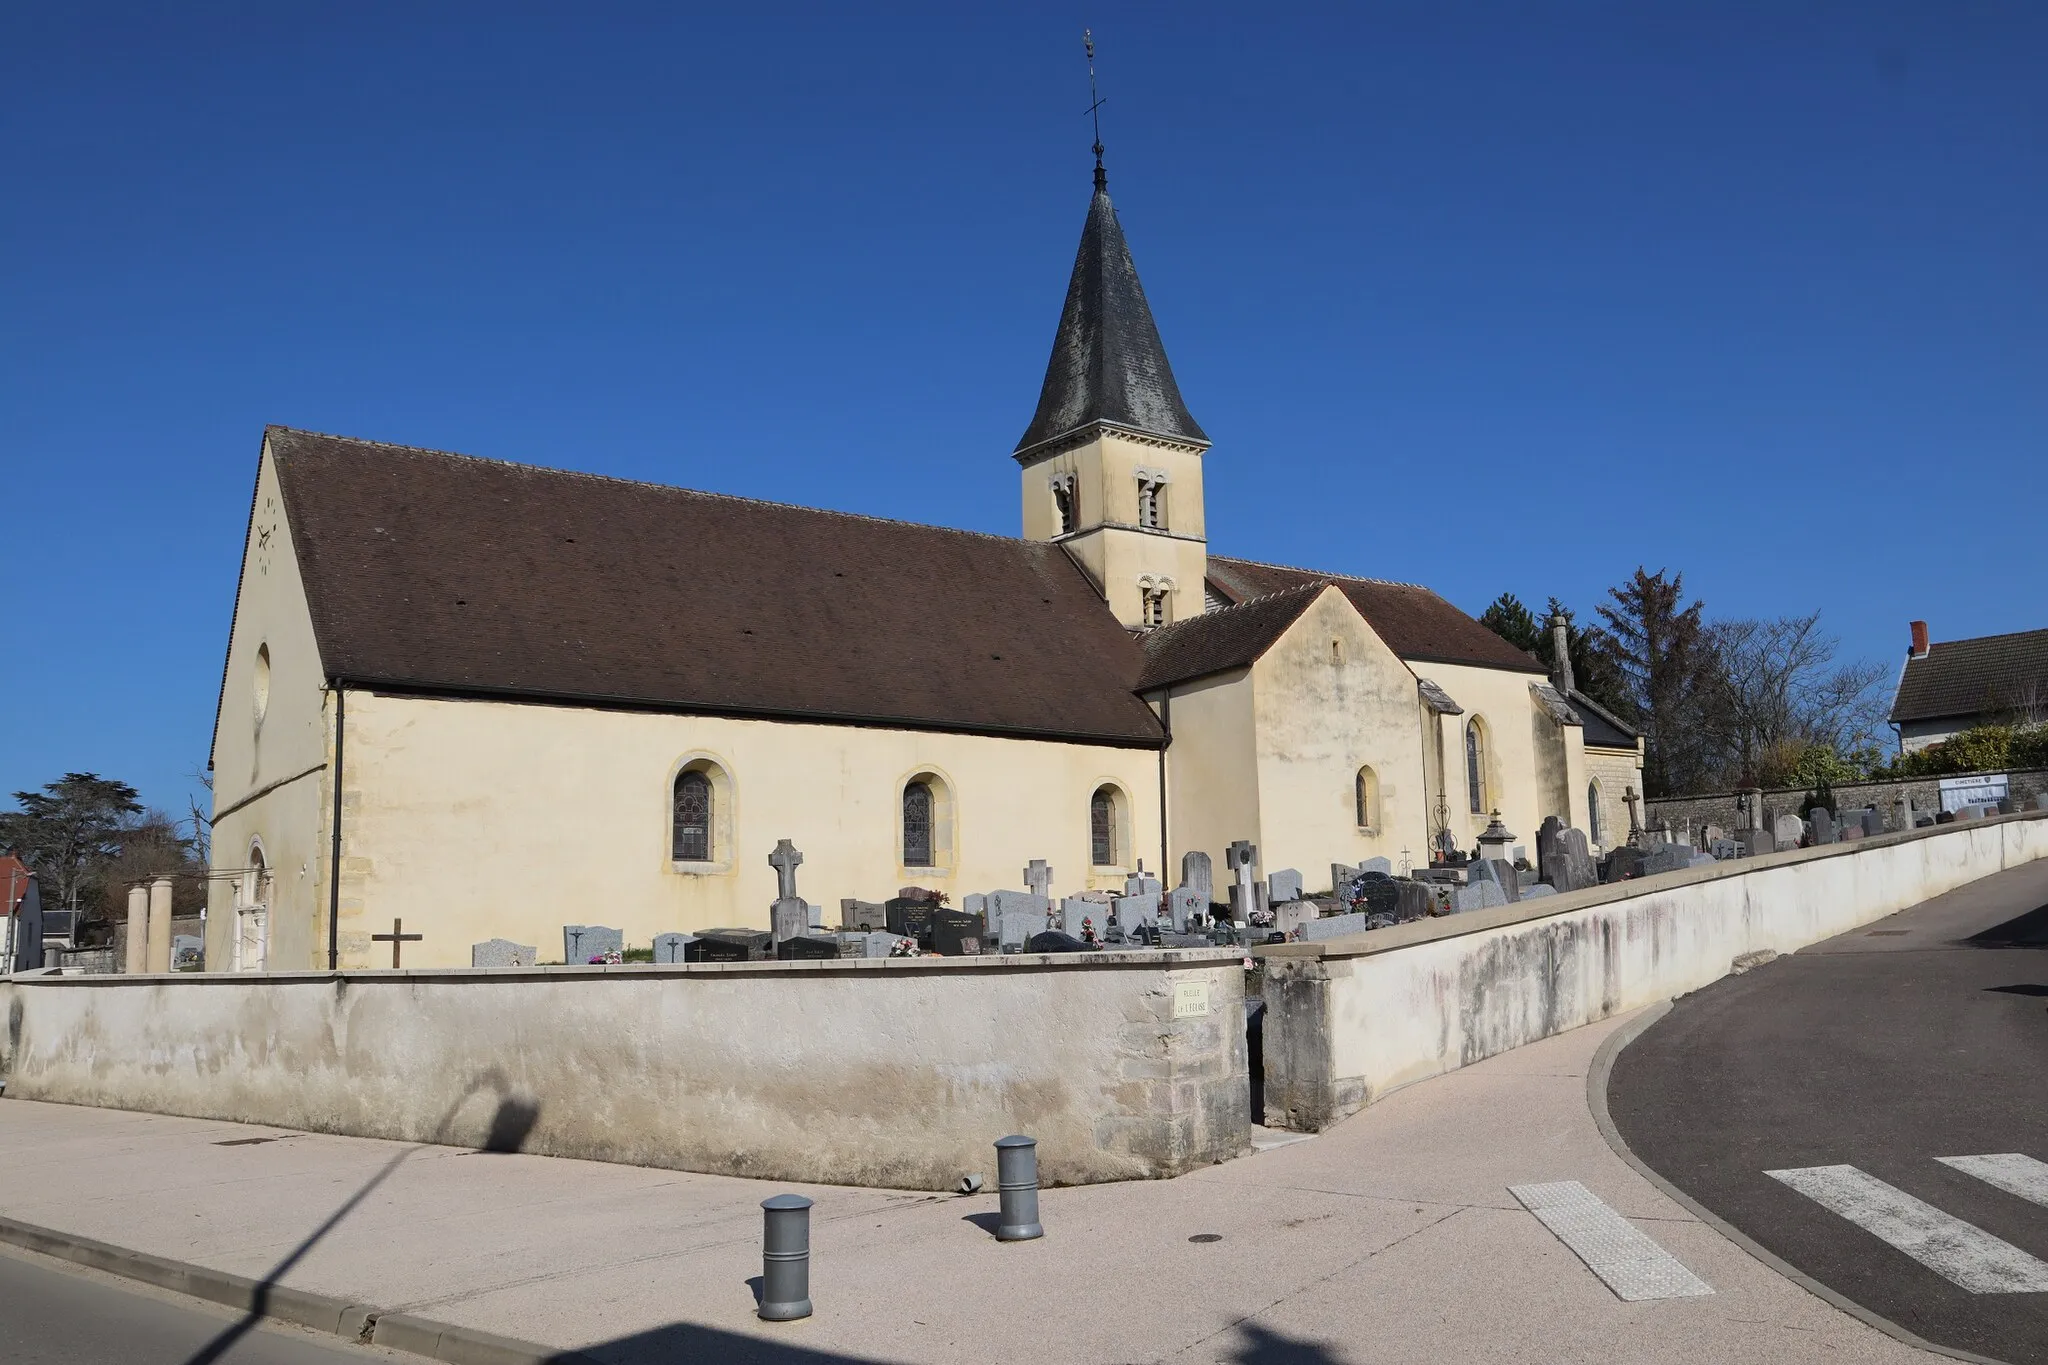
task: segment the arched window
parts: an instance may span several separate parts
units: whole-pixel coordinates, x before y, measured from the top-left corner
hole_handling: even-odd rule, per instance
[[[709,861],[712,857],[713,786],[707,772],[693,768],[680,773],[675,780],[672,827],[673,845],[672,858],[677,861]]]
[[[903,861],[906,866],[925,867],[934,865],[934,805],[932,787],[925,780],[914,780],[904,787],[902,802]]]
[[[1368,765],[1359,769],[1355,779],[1355,812],[1357,825],[1362,829],[1372,829],[1378,826],[1379,789],[1376,774]]]
[[[1469,807],[1471,813],[1477,815],[1486,813],[1485,768],[1484,739],[1480,722],[1476,718],[1468,723],[1466,730],[1466,759]]]
[[[1095,867],[1120,866],[1120,850],[1123,845],[1119,794],[1113,786],[1106,785],[1096,788],[1090,800],[1090,861]]]
[[[1590,842],[1597,844],[1602,841],[1601,792],[1600,785],[1597,780],[1589,783],[1587,797]]]

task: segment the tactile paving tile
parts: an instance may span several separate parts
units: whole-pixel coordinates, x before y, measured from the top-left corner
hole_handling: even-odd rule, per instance
[[[1508,1187],[1511,1193],[1594,1272],[1619,1298],[1630,1302],[1710,1295],[1716,1292],[1650,1238],[1575,1180]]]

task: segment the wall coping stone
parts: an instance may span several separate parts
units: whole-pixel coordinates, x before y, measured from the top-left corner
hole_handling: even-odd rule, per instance
[[[1945,837],[2003,823],[2048,820],[2048,812],[2022,812],[1856,839],[1830,845],[1788,850],[1724,861],[1710,867],[1689,868],[1499,907],[1427,919],[1318,942],[1263,945],[1249,949],[1256,957],[1344,959],[1368,956],[1522,923],[1554,918],[1572,912],[1765,869],[1861,852],[1919,840]]]
[[[963,973],[1050,970],[1153,970],[1209,966],[1243,959],[1246,950],[1234,947],[1136,951],[993,955],[977,957],[852,958],[692,964],[570,964],[509,968],[452,967],[401,969],[359,968],[289,972],[193,972],[61,975],[49,968],[0,977],[0,981],[26,986],[202,985],[347,981],[381,982],[419,980],[578,980],[676,978],[719,976],[776,977],[824,973],[909,972]]]

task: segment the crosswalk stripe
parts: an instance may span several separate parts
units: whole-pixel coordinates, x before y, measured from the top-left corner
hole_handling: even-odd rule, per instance
[[[1764,1172],[1860,1227],[1969,1292],[1981,1294],[2048,1291],[2048,1266],[2025,1252],[1848,1164]]]
[[[1508,1187],[1510,1192],[1625,1302],[1711,1295],[1716,1292],[1650,1238],[1575,1180]]]
[[[2048,1165],[2018,1152],[1937,1158],[1939,1162],[2016,1196],[2048,1207]]]

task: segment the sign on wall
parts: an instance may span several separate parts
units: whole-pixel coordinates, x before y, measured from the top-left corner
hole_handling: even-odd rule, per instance
[[[1939,795],[1941,810],[1952,813],[1968,805],[1994,805],[2009,795],[2007,774],[1980,775],[1939,779]]]

